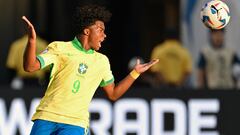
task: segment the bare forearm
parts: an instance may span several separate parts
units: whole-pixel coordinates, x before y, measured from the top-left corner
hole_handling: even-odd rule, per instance
[[[122,80],[114,87],[113,94],[116,100],[117,99],[119,98],[128,90],[135,80],[134,78],[129,75],[127,76]]]
[[[24,62],[23,60],[24,64],[23,62],[24,68],[24,70],[28,72],[32,72],[38,70],[39,68],[39,67],[35,65],[38,65],[38,60],[36,58],[36,40],[34,39],[29,39],[26,47],[24,53]]]

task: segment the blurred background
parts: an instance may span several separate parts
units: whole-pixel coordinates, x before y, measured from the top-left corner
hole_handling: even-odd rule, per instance
[[[166,39],[172,36],[180,42],[187,52],[188,57],[183,67],[186,67],[186,72],[180,80],[176,83],[161,80],[156,74],[155,70],[151,70],[142,76],[118,103],[120,104],[129,103],[129,108],[119,112],[119,106],[105,99],[106,97],[101,91],[97,92],[90,110],[93,119],[92,124],[92,133],[100,135],[130,135],[134,134],[145,135],[203,135],[204,133],[208,135],[234,135],[239,134],[238,125],[240,111],[238,105],[240,101],[239,88],[239,82],[240,69],[238,65],[230,64],[228,75],[233,76],[234,86],[226,87],[219,86],[209,90],[211,86],[199,85],[199,70],[202,64],[199,60],[202,48],[208,46],[210,38],[209,29],[204,26],[200,18],[200,13],[201,7],[209,0],[120,0],[116,1],[110,0],[6,0],[8,1],[0,0],[0,15],[1,19],[0,24],[0,69],[1,73],[0,80],[0,135],[27,134],[31,127],[30,119],[35,107],[44,93],[48,80],[47,81],[49,71],[46,69],[47,74],[43,77],[41,72],[32,78],[28,75],[20,76],[23,75],[16,70],[16,66],[20,64],[12,62],[21,62],[21,52],[16,59],[10,59],[11,55],[15,54],[21,49],[11,49],[12,44],[19,39],[25,34],[24,25],[21,18],[24,15],[30,19],[34,25],[39,37],[43,39],[45,44],[55,41],[68,41],[74,39],[72,20],[72,15],[77,4],[78,5],[92,3],[106,6],[112,13],[112,17],[110,22],[106,24],[106,30],[107,38],[100,51],[108,56],[116,82],[118,82],[128,74],[134,64],[133,60],[140,57],[143,63],[152,59],[154,48],[165,43]],[[222,0],[228,4],[231,14],[231,19],[224,32],[224,44],[228,47],[234,50],[234,57],[239,55],[240,51],[240,22],[239,24],[240,16],[240,0]],[[106,114],[110,115],[109,123],[104,123],[104,119],[107,118]],[[126,119],[122,116],[117,121],[114,115],[120,115],[126,115]],[[143,110],[135,108],[136,104],[143,105]],[[97,108],[102,105],[109,107],[105,109]],[[178,65],[167,69],[179,69]],[[219,71],[223,70],[223,66],[219,66]],[[98,128],[98,124],[102,124],[101,129]],[[120,126],[125,123],[128,126]],[[35,77],[40,79],[34,81]],[[157,122],[153,122],[156,118]],[[139,119],[142,117],[146,119]]]
[[[56,40],[62,40],[66,41],[71,40],[74,38],[72,25],[71,24],[72,14],[75,8],[78,3],[95,3],[107,6],[107,7],[113,14],[111,21],[107,25],[107,39],[102,48],[101,51],[108,56],[111,62],[114,73],[117,79],[118,80],[128,73],[127,65],[129,60],[134,56],[140,56],[149,61],[151,49],[158,43],[163,41],[163,34],[165,29],[168,25],[173,26],[179,31],[179,20],[180,10],[179,12],[180,1],[176,0],[164,1],[153,0],[147,1],[143,0],[137,1],[132,0],[130,1],[121,0],[123,1],[99,0],[89,0],[85,1],[77,0],[66,1],[66,0],[51,1],[43,0],[25,0],[21,1],[15,0],[11,0],[7,2],[1,1],[0,5],[2,12],[0,13],[2,20],[0,23],[2,39],[1,40],[1,69],[2,73],[0,82],[5,85],[6,83],[8,75],[5,68],[8,51],[12,42],[24,34],[23,24],[21,18],[22,15],[28,16],[35,26],[39,35],[49,42]]]
[[[36,0],[24,0],[20,1],[16,0],[10,0],[6,2],[2,1],[0,2],[1,11],[0,15],[2,19],[0,23],[1,45],[0,69],[3,73],[0,77],[0,84],[6,84],[11,80],[11,76],[6,68],[8,53],[10,53],[10,47],[13,42],[24,35],[25,32],[21,18],[24,15],[30,19],[36,28],[38,35],[44,39],[49,43],[56,40],[70,41],[74,38],[72,22],[72,15],[76,6],[80,4],[93,3],[106,6],[113,14],[111,21],[107,25],[106,33],[107,35],[107,39],[103,44],[103,46],[100,51],[108,56],[112,65],[113,72],[117,81],[124,77],[128,72],[128,63],[134,56],[142,57],[145,62],[150,60],[153,48],[164,41],[167,32],[170,28],[176,36],[181,41],[183,46],[187,48],[192,58],[192,63],[193,71],[191,74],[191,86],[196,87],[196,72],[198,56],[201,48],[208,42],[209,37],[208,30],[203,24],[200,19],[200,12],[202,5],[209,0],[198,1],[196,0],[167,0],[163,1],[155,0],[141,0],[137,1],[133,0],[127,1],[123,0],[119,1],[103,0],[74,0],[68,1],[62,0],[58,1]],[[230,8],[232,18],[226,29],[226,40],[227,46],[232,46],[236,50],[240,49],[238,36],[240,33],[238,20],[240,15],[238,7],[240,5],[237,0],[226,1]]]

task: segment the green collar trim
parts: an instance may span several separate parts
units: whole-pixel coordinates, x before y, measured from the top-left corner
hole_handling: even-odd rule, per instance
[[[85,50],[82,46],[80,42],[78,40],[76,36],[73,41],[72,39],[72,43],[75,48],[85,53],[89,54],[93,54],[94,52],[94,50],[93,49]]]

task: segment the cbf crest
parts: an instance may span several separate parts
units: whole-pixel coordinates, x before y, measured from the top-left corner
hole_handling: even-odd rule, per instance
[[[85,74],[87,72],[88,66],[84,63],[80,63],[82,64],[79,64],[78,72],[81,74]]]

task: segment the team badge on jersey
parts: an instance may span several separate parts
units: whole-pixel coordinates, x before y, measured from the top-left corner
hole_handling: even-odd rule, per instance
[[[85,74],[87,72],[88,66],[86,64],[82,63],[80,64],[79,65],[78,72],[81,74]]]

